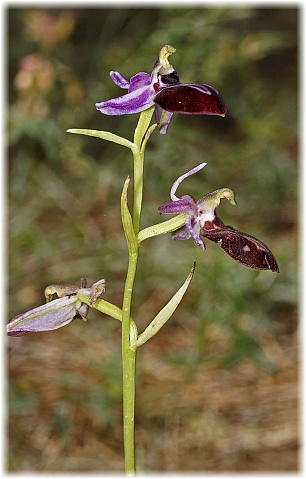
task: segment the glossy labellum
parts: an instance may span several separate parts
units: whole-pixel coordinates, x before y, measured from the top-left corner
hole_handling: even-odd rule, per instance
[[[200,84],[175,84],[177,85],[167,86],[158,92],[154,98],[154,102],[164,110],[170,112],[174,112],[182,114],[201,114],[225,116],[227,110],[220,94],[216,89],[208,85]]]
[[[201,229],[201,235],[206,238],[216,243],[219,243],[220,247],[231,257],[237,262],[254,269],[265,270],[270,270],[273,272],[279,272],[279,268],[275,259],[268,247],[257,239],[245,233],[240,232],[228,226],[225,226],[221,229],[210,229],[212,230]]]

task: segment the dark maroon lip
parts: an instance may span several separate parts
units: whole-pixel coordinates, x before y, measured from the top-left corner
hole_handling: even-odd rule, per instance
[[[163,109],[169,112],[184,114],[201,114],[225,116],[227,109],[219,92],[214,88],[209,85],[203,84],[176,84],[164,87],[154,97],[153,101]]]

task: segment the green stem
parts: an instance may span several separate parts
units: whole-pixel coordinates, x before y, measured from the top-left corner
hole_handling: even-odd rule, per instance
[[[135,443],[134,422],[135,400],[135,372],[136,348],[130,349],[130,315],[133,289],[138,257],[138,253],[129,253],[129,263],[125,287],[122,312],[122,357],[123,379],[123,424],[124,446],[125,470],[127,475],[134,475],[136,471],[135,460]]]
[[[123,379],[123,422],[124,444],[125,470],[127,475],[134,475],[136,472],[135,457],[135,427],[134,423],[135,405],[135,372],[136,348],[131,346],[131,342],[135,343],[135,337],[133,341],[130,335],[131,317],[131,310],[134,282],[136,273],[139,251],[139,246],[135,235],[139,232],[143,193],[143,172],[145,143],[142,149],[142,143],[146,132],[148,128],[154,111],[154,106],[148,110],[141,113],[135,132],[134,139],[134,143],[136,147],[132,149],[134,160],[134,190],[133,213],[133,222],[128,209],[127,200],[127,191],[129,179],[126,182],[123,191],[121,201],[122,220],[129,251],[129,262],[124,292],[122,312],[122,357]]]

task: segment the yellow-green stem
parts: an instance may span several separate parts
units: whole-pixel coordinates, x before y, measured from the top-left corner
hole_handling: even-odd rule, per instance
[[[134,423],[135,405],[135,370],[136,348],[131,348],[130,328],[131,322],[131,308],[133,289],[137,266],[139,246],[135,248],[135,244],[131,244],[131,237],[125,230],[129,248],[129,261],[123,300],[122,315],[122,356],[123,378],[123,420],[124,442],[125,470],[127,475],[133,475],[136,473],[135,454],[135,427]],[[136,236],[139,231],[143,193],[143,177],[144,155],[144,148],[142,148],[142,142],[151,120],[155,108],[153,107],[141,113],[135,132],[134,139],[134,143],[137,147],[132,149],[134,160],[134,187],[133,210],[133,228]],[[126,221],[127,212],[125,212],[125,220]]]
[[[125,287],[122,312],[122,356],[123,378],[123,422],[124,444],[125,470],[127,475],[132,475],[136,473],[135,456],[134,420],[135,402],[135,371],[136,349],[130,349],[130,323],[131,321],[130,314],[133,288],[137,265],[138,253],[129,254],[129,263]]]

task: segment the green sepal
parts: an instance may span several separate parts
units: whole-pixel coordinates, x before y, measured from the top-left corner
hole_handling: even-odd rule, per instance
[[[148,326],[143,333],[140,334],[134,344],[132,342],[130,347],[138,347],[142,345],[155,335],[164,325],[171,317],[181,301],[190,283],[193,276],[195,267],[195,262],[186,280],[182,286],[166,305],[155,317]]]
[[[220,205],[220,201],[224,198],[228,200],[232,205],[236,205],[235,196],[233,190],[232,190],[228,188],[222,188],[206,194],[203,198],[196,203],[204,203],[206,208],[210,207],[212,211]]]

